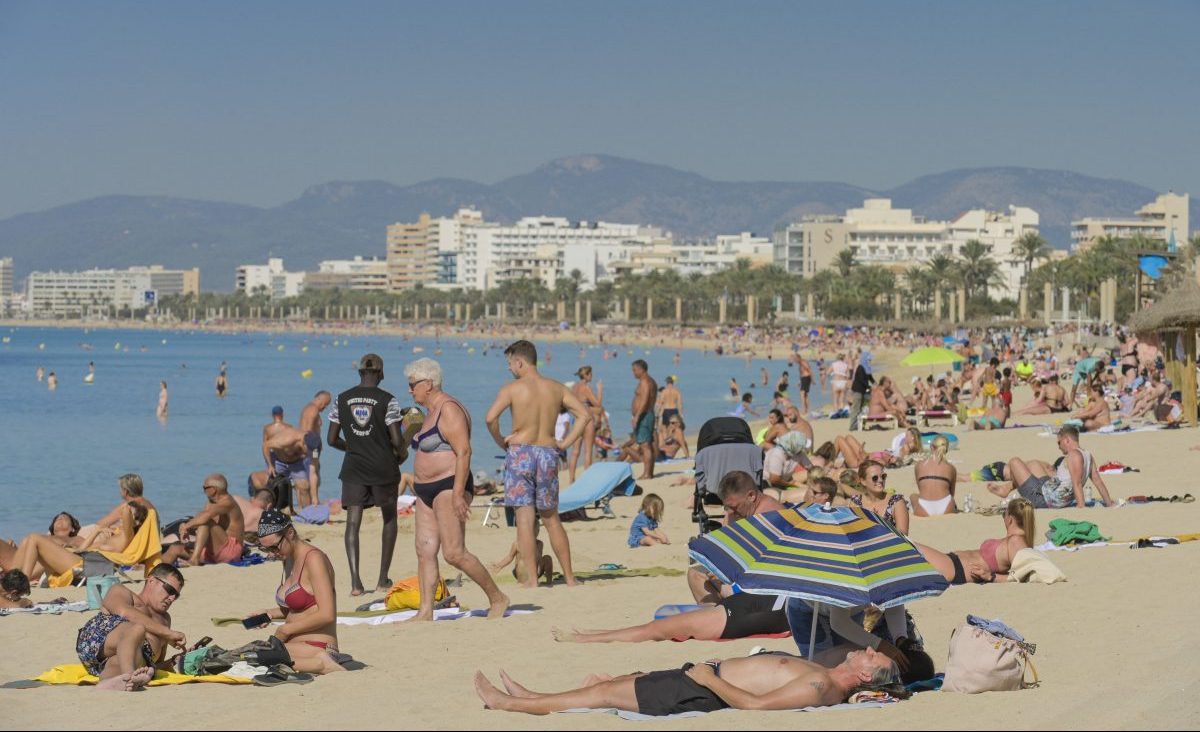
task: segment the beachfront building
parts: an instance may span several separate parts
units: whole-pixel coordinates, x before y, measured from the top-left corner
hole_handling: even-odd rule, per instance
[[[162,297],[173,295],[199,295],[199,269],[181,270],[170,270],[158,265],[144,267],[132,267],[124,270],[98,269],[75,272],[31,272],[27,279],[26,294],[28,307],[33,316],[56,317],[83,317],[108,313],[115,310],[138,310],[150,308]]]
[[[341,289],[370,292],[387,292],[389,288],[389,274],[388,263],[385,259],[356,256],[348,260],[327,260],[319,262],[317,271],[305,273],[304,290],[327,289]]]
[[[1169,191],[1136,211],[1134,217],[1116,218],[1088,217],[1071,222],[1072,251],[1084,251],[1102,237],[1112,237],[1118,239],[1142,238],[1164,242],[1172,246],[1188,241],[1190,234],[1189,210],[1190,198],[1188,194],[1177,194]]]
[[[239,266],[236,270],[235,281],[235,288],[249,296],[265,293],[272,299],[298,296],[304,289],[306,276],[306,272],[289,272],[284,269],[283,258],[268,258],[266,265],[248,264]]]
[[[1012,206],[1004,213],[976,209],[963,213],[951,221],[929,220],[906,209],[893,208],[891,199],[866,199],[862,207],[848,209],[844,215],[810,215],[777,231],[774,245],[775,262],[792,273],[807,277],[834,267],[838,252],[850,248],[857,263],[884,266],[900,275],[912,265],[926,262],[938,255],[957,257],[966,241],[978,240],[989,248],[991,257],[1000,265],[1005,285],[991,288],[990,296],[1016,298],[1024,266],[1014,259],[1013,244],[1024,234],[1038,231],[1039,217],[1036,211],[1026,207]]]
[[[437,282],[439,269],[438,249],[436,242],[440,239],[441,220],[432,219],[424,212],[415,223],[395,223],[386,227],[386,266],[388,292],[397,293],[412,289],[418,286],[428,286]]]
[[[0,313],[7,314],[11,304],[13,293],[13,259],[9,257],[7,258],[0,258]]]
[[[752,267],[759,267],[774,263],[774,244],[770,238],[759,236],[748,231],[733,235],[718,235],[714,241],[691,243],[684,243],[676,246],[677,258],[676,267],[682,275],[700,274],[707,275],[733,268],[739,259],[747,259]]]

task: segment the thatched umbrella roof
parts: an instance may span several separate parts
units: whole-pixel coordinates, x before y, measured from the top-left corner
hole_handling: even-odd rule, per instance
[[[1189,278],[1180,286],[1166,293],[1150,307],[1135,313],[1129,319],[1129,327],[1137,332],[1147,333],[1167,329],[1176,329],[1190,327],[1200,327],[1200,284]]]

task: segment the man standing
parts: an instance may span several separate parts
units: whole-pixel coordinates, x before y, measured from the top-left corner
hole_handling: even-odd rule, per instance
[[[97,689],[133,691],[144,687],[154,674],[155,664],[161,662],[167,645],[186,651],[186,638],[184,634],[171,628],[172,619],[168,611],[180,594],[184,584],[184,578],[177,568],[160,563],[151,572],[140,593],[135,594],[120,584],[113,586],[105,595],[102,604],[103,611],[93,616],[80,630],[77,637],[77,654],[86,671],[100,678]]]
[[[327,436],[328,445],[346,453],[339,476],[342,483],[342,504],[348,514],[344,541],[349,565],[353,597],[365,593],[359,572],[359,532],[364,508],[379,506],[383,520],[381,562],[376,591],[387,591],[393,584],[388,576],[397,534],[397,503],[400,474],[399,466],[407,457],[407,446],[401,430],[402,416],[399,404],[393,395],[378,386],[384,377],[382,357],[368,353],[359,362],[360,385],[339,394],[328,415],[329,424]]]
[[[858,420],[867,396],[871,390],[871,385],[875,382],[872,373],[872,354],[864,351],[855,370],[851,386],[851,396],[849,410],[849,431],[856,431],[858,427]]]
[[[296,489],[299,507],[303,508],[312,503],[309,496],[309,463],[304,431],[284,422],[284,412],[282,407],[277,405],[272,410],[273,421],[264,426],[262,434],[262,454],[267,466],[268,478],[279,476],[288,478]]]
[[[575,585],[568,538],[558,513],[558,484],[559,454],[578,440],[591,420],[589,411],[572,392],[559,382],[541,376],[538,371],[536,347],[529,341],[519,340],[504,350],[509,370],[515,380],[501,387],[486,416],[487,426],[497,445],[507,453],[504,469],[505,505],[516,509],[517,544],[521,561],[525,564],[525,587],[535,587],[538,575],[535,530],[535,509],[545,527],[567,585]],[[574,424],[563,440],[556,440],[554,434],[557,419],[563,406],[575,417]],[[511,410],[512,430],[508,436],[501,435],[499,419],[506,410]]]
[[[309,460],[308,482],[311,489],[311,503],[316,506],[319,502],[320,468],[320,457],[322,442],[320,437],[321,423],[321,414],[330,405],[332,397],[329,391],[321,390],[315,394],[313,399],[303,407],[299,422],[299,429],[304,430],[304,440]]]
[[[797,352],[792,357],[798,367],[800,379],[799,392],[800,390],[801,403],[804,415],[808,415],[811,411],[809,396],[813,378],[811,366],[808,361],[801,353]]]
[[[648,365],[644,360],[638,359],[632,363],[632,372],[638,383],[632,403],[632,424],[636,443],[643,465],[643,474],[637,479],[646,480],[654,478],[655,449],[654,434],[655,425],[654,408],[658,393],[658,384],[648,375]]]
[[[228,483],[222,474],[211,474],[204,479],[203,487],[208,503],[201,512],[181,525],[178,530],[182,539],[192,532],[196,533],[194,550],[189,560],[192,565],[227,563],[240,559],[243,553],[244,523],[243,515],[236,501],[228,493]]]
[[[672,417],[683,419],[682,408],[682,396],[676,385],[675,376],[667,376],[665,385],[659,394],[657,405],[662,426],[669,425]]]

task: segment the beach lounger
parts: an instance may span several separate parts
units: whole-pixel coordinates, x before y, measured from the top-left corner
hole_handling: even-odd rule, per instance
[[[946,410],[925,410],[917,413],[921,426],[927,427],[936,426],[948,426],[952,427],[958,425],[958,418],[956,413]]]
[[[577,480],[560,493],[558,511],[563,513],[584,507],[617,494],[632,495],[636,486],[631,465],[627,463],[604,463],[595,463],[580,475]]]
[[[868,429],[880,429],[891,430],[898,429],[899,423],[895,416],[889,415],[871,417],[864,414],[859,416],[859,430],[864,431]]]

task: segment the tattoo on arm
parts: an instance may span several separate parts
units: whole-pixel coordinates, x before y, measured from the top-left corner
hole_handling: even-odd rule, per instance
[[[826,685],[823,681],[816,680],[809,683],[819,694],[823,694],[826,687]]]

